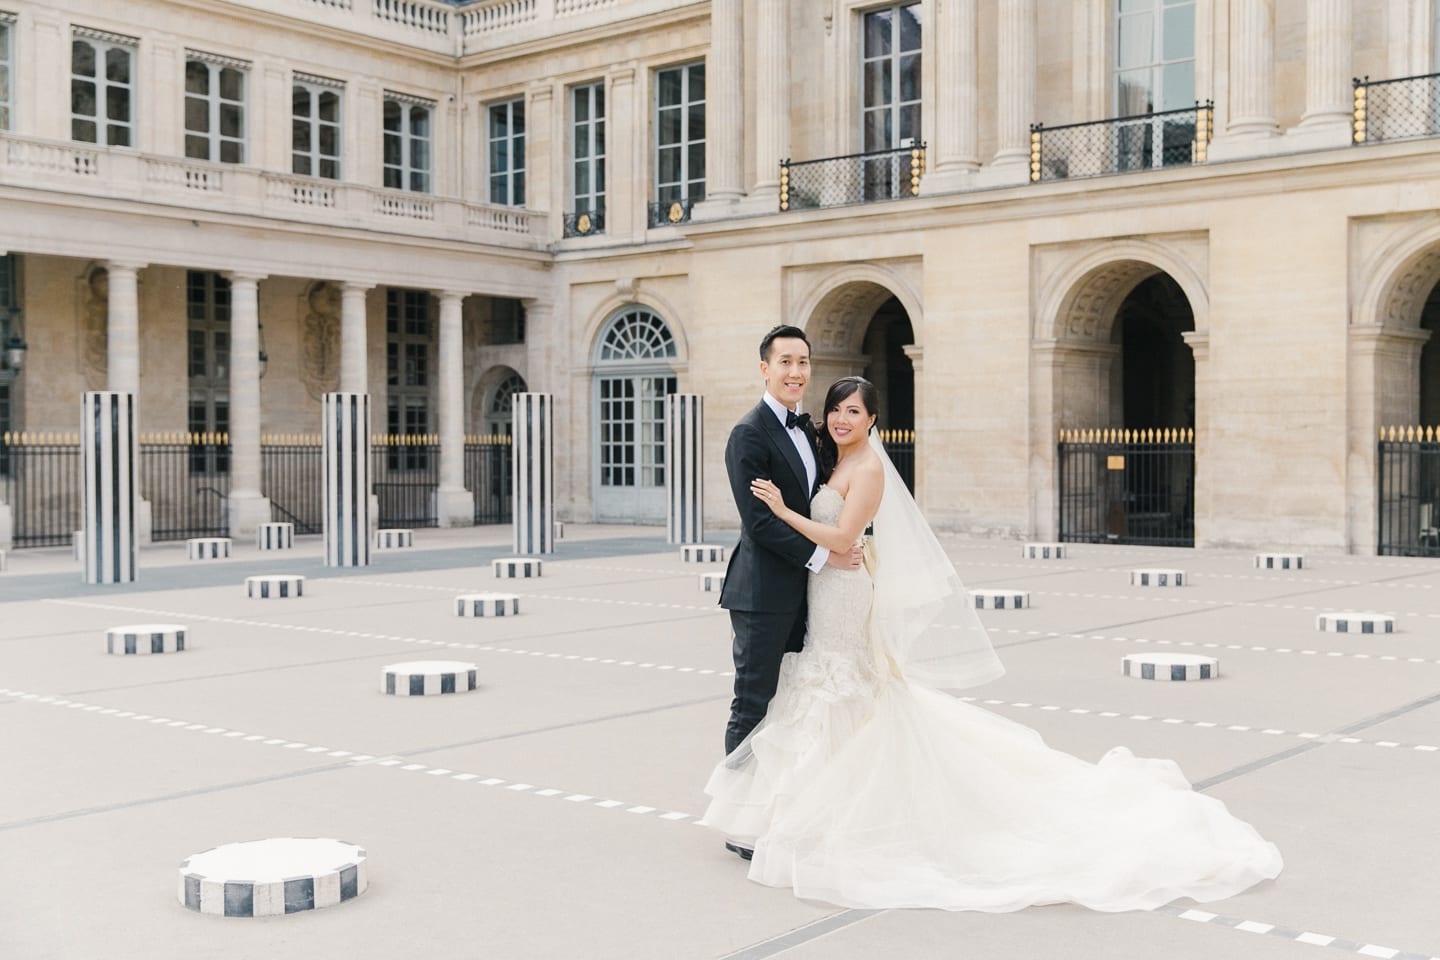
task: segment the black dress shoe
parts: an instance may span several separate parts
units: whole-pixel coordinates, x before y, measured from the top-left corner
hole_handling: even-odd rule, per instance
[[[753,850],[731,842],[726,842],[725,845],[726,850],[734,853],[742,859],[748,861],[752,860]]]

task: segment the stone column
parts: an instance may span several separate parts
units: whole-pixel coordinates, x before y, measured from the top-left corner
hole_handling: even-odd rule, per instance
[[[1274,17],[1273,0],[1232,0],[1230,7],[1230,108],[1226,134],[1230,137],[1262,138],[1274,135],[1277,131],[1274,83]]]
[[[81,432],[83,519],[85,583],[132,583],[136,578],[136,530],[135,513],[137,494],[135,401],[133,394],[126,392],[85,392],[82,397]]]
[[[250,536],[259,525],[270,521],[270,503],[261,490],[261,408],[259,348],[258,275],[230,273],[231,307],[229,403],[231,458],[231,488],[228,499],[228,513],[230,536]]]
[[[552,553],[554,549],[553,397],[549,393],[517,393],[513,399],[513,551],[520,556]]]
[[[356,282],[343,282],[341,286],[341,308],[340,391],[347,393],[368,393],[368,363],[366,295],[370,285]]]
[[[1289,136],[1303,138],[1308,146],[1348,147],[1352,134],[1353,100],[1351,57],[1353,15],[1352,0],[1308,0],[1306,34],[1306,108],[1299,127],[1288,132]]]
[[[700,544],[704,542],[703,396],[694,394],[672,394],[665,397],[666,415],[666,454],[667,542],[673,544]]]
[[[778,212],[780,161],[789,157],[791,132],[789,90],[790,77],[788,41],[789,0],[756,0],[757,18],[757,44],[755,157],[756,183],[750,194],[768,209]]]
[[[136,426],[130,437],[133,445],[131,456],[136,467],[135,510],[135,526],[139,544],[150,543],[152,539],[153,517],[149,502],[143,498],[143,485],[139,480],[139,403],[140,399],[138,273],[145,265],[137,262],[109,261],[107,265],[107,387],[114,392],[131,394],[135,402],[134,414]]]
[[[371,448],[370,439],[370,407],[368,394],[340,393],[324,393],[322,413],[325,565],[333,567],[369,566],[370,562],[371,538],[370,514],[371,510],[370,483]]]
[[[1035,121],[1036,59],[1036,0],[998,0],[997,59],[997,129],[998,147],[995,157],[978,181],[985,185],[1028,182],[1030,169],[1030,125]]]
[[[693,219],[713,219],[732,214],[735,202],[744,196],[743,168],[744,122],[743,55],[743,0],[711,0],[711,45],[706,67],[706,94],[707,166],[706,199],[692,210]]]
[[[1211,488],[1206,470],[1211,451],[1211,435],[1209,427],[1209,411],[1211,406],[1210,357],[1210,335],[1208,331],[1182,331],[1182,339],[1191,348],[1195,366],[1194,385],[1195,474],[1193,480],[1193,538],[1197,546],[1207,543],[1210,534],[1213,503]]]
[[[936,16],[937,108],[929,169],[922,182],[922,192],[927,194],[959,191],[966,187],[979,167],[978,142],[978,99],[977,0],[947,0],[940,5]]]
[[[932,434],[934,425],[926,421],[925,384],[923,375],[924,359],[924,347],[917,344],[907,344],[902,346],[902,350],[911,363],[913,378],[913,411],[915,434],[915,443],[913,473],[914,497],[922,509],[926,506],[925,495],[924,471],[925,463],[921,455],[924,451],[926,434]]]
[[[439,364],[439,412],[440,473],[436,507],[439,526],[444,527],[473,525],[474,500],[464,484],[464,415],[463,392],[464,368],[462,309],[463,293],[452,291],[440,292],[438,360]]]
[[[642,237],[646,221],[642,212],[637,223],[636,212],[643,209],[647,197],[644,156],[644,131],[648,130],[636,85],[636,71],[634,65],[625,65],[611,72],[608,77],[605,132],[606,152],[605,234],[615,238],[626,239]]]
[[[545,243],[560,237],[563,205],[556,197],[564,194],[563,189],[557,193],[552,184],[566,182],[563,173],[556,173],[557,163],[563,163],[564,149],[556,150],[555,143],[564,144],[565,139],[554,140],[552,127],[555,112],[554,81],[549,79],[528,89],[526,119],[526,207],[549,210],[549,224],[540,238]],[[489,187],[486,178],[477,174],[481,201],[489,202]],[[481,107],[480,117],[481,143],[484,139],[488,116]]]

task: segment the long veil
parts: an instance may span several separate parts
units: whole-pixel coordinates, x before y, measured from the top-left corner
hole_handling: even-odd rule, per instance
[[[871,535],[874,593],[870,628],[880,651],[888,653],[903,677],[943,690],[963,689],[1000,677],[1005,672],[954,568],[883,447],[877,431],[871,430],[868,441],[883,465],[885,485]]]

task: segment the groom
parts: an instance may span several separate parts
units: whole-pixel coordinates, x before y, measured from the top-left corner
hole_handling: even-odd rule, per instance
[[[819,479],[815,428],[809,415],[797,413],[810,373],[810,346],[803,330],[783,324],[770,330],[760,342],[760,371],[766,387],[762,401],[738,421],[728,438],[725,454],[727,473],[742,525],[739,544],[731,554],[719,604],[730,611],[735,672],[734,695],[724,744],[728,756],[763,718],[777,687],[783,654],[801,650],[805,639],[807,571],[818,572],[826,563],[844,569],[858,569],[862,561],[858,547],[845,554],[833,554],[792,530],[750,492],[750,481],[761,477],[777,484],[786,505],[807,517]],[[729,843],[727,847],[748,859],[748,850]]]

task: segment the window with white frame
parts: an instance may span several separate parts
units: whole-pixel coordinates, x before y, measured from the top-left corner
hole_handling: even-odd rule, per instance
[[[187,351],[189,387],[188,428],[191,434],[227,433],[229,426],[230,282],[215,272],[187,270],[186,294],[187,312]],[[228,473],[229,469],[228,449],[225,445],[192,442],[189,450],[190,472],[196,474]]]
[[[525,139],[525,102],[523,97],[489,105],[487,139],[489,164],[490,202],[504,205],[525,206],[525,193],[526,144]]]
[[[77,141],[119,146],[133,146],[135,142],[134,106],[135,102],[135,69],[137,42],[127,37],[77,28],[72,38],[71,83],[71,138]]]
[[[665,397],[677,390],[677,378],[669,372],[676,356],[676,342],[664,319],[644,307],[627,307],[613,317],[602,334],[596,359],[599,425],[599,479],[602,487],[663,487],[665,482]]]
[[[426,193],[431,191],[433,102],[387,92],[383,109],[383,171],[384,185],[389,188]]]
[[[703,199],[705,194],[706,105],[705,64],[701,62],[658,70],[656,74],[655,155],[656,202],[666,208],[677,201],[691,202]]]
[[[606,156],[605,135],[606,102],[604,81],[572,87],[572,185],[573,208],[576,212],[603,215],[605,203]]]
[[[867,152],[897,149],[910,140],[921,140],[921,64],[923,31],[922,8],[919,2],[894,4],[866,11],[863,20],[861,79],[861,150]]]
[[[0,10],[0,130],[7,130],[11,128],[12,92],[11,82],[12,74],[12,40],[13,26],[16,19],[14,15]]]
[[[423,435],[430,433],[430,391],[429,364],[433,335],[430,313],[430,293],[425,290],[386,288],[387,432],[392,435]],[[429,451],[420,446],[392,446],[387,453],[387,467],[392,470],[423,470],[429,467]]]
[[[292,173],[338,180],[341,176],[341,140],[343,116],[343,88],[335,82],[320,78],[296,74],[292,89]]]
[[[1131,116],[1190,107],[1195,104],[1195,0],[1114,0],[1116,24],[1115,101],[1118,116]]]
[[[185,73],[185,155],[190,158],[238,164],[246,162],[246,100],[248,64],[187,50]]]

